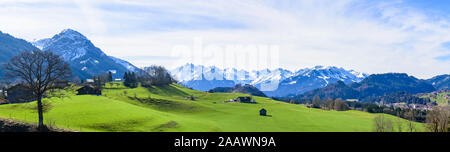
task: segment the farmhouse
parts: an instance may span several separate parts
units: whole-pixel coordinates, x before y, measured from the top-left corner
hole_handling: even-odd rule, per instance
[[[89,83],[94,83],[94,79],[86,79],[86,81],[84,82]]]
[[[52,87],[60,89],[62,89],[68,86],[69,86],[69,81],[67,80],[57,80],[53,83]]]
[[[267,111],[263,108],[260,110],[260,116],[266,116]]]
[[[236,102],[243,103],[251,103],[252,99],[251,97],[238,97],[236,100]]]
[[[5,95],[3,90],[0,90],[0,98],[5,98]]]
[[[27,85],[23,84],[17,84],[7,89],[5,93],[4,94],[9,103],[19,103],[30,102],[35,100],[33,92]]]
[[[0,105],[3,104],[7,104],[8,103],[6,99],[0,97]]]
[[[77,89],[77,93],[78,91],[77,95],[95,95],[99,96],[102,95],[101,91],[102,90],[98,88],[91,85],[87,85],[81,88]]]
[[[346,99],[347,102],[359,102],[359,100],[357,99]]]

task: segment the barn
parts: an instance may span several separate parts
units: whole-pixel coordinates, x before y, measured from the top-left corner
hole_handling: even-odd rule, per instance
[[[236,102],[243,103],[251,103],[252,99],[251,97],[238,97],[236,100]]]
[[[22,84],[17,84],[7,89],[5,93],[4,93],[9,103],[19,103],[30,102],[36,100],[34,96],[33,92],[28,85]]]
[[[87,85],[81,88],[77,89],[77,93],[78,91],[77,95],[95,95],[99,96],[102,95],[102,92],[100,88],[97,88],[91,85]]]
[[[260,111],[260,116],[266,116],[267,114],[267,112],[263,107]]]

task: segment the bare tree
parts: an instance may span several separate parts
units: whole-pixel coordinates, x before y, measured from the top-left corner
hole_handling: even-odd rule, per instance
[[[394,124],[392,120],[388,118],[384,118],[386,117],[382,114],[383,115],[380,115],[376,117],[375,116],[374,122],[375,120],[374,128],[375,126],[374,131],[377,132],[394,132]]]
[[[350,110],[350,109],[346,103],[340,98],[337,98],[334,102],[334,110],[339,111],[343,111]]]
[[[319,96],[315,95],[317,96],[314,96],[312,103],[312,107],[315,108],[320,108],[321,104],[321,100]]]
[[[139,76],[142,82],[143,80],[145,83],[149,83],[152,85],[166,85],[170,84],[174,82],[174,80],[171,76],[167,69],[161,66],[151,65],[153,66],[147,67],[146,67],[142,70],[145,72],[141,73],[138,73]]]
[[[416,124],[413,122],[417,119],[415,119],[415,115],[413,110],[409,110],[406,114],[405,112],[405,118],[410,121],[407,122],[407,131],[411,132],[415,132],[416,130]]]
[[[394,125],[392,120],[390,119],[386,119],[385,122],[385,132],[394,132]]]
[[[386,132],[386,128],[384,127],[386,127],[384,115],[380,115],[374,118],[375,123],[374,126],[375,124],[374,128],[375,126],[374,131],[377,132]]]
[[[68,79],[72,75],[69,65],[59,56],[49,51],[42,52],[42,51],[35,50],[33,51],[25,51],[14,57],[5,65],[6,73],[5,75],[10,78],[17,78],[27,85],[33,92],[33,96],[37,99],[37,106],[39,121],[39,128],[40,130],[44,129],[43,118],[43,109],[42,98],[47,90],[51,89],[52,84],[57,80]]]
[[[72,82],[76,84],[81,84],[81,79],[78,77],[76,77],[72,79]]]
[[[396,120],[396,123],[398,132],[403,132],[403,121],[401,117],[400,118],[400,113],[398,113],[397,116],[398,116]]]
[[[433,110],[432,110],[427,113],[426,120],[426,127],[427,131],[434,132],[447,132],[448,130],[448,125],[450,114],[450,109],[448,106],[442,107],[436,106],[438,107],[434,107]]]

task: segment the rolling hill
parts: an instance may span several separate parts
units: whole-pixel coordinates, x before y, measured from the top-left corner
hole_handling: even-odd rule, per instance
[[[433,92],[425,94],[424,94],[420,97],[424,98],[428,98],[432,101],[435,102],[440,105],[446,105],[450,104],[450,90],[440,90],[438,91]]]
[[[289,104],[262,97],[255,97],[257,104],[252,104],[228,102],[221,102],[241,96],[249,96],[241,93],[210,93],[188,89],[176,84],[149,88],[140,87],[131,89],[118,84],[116,85],[107,85],[103,92],[103,96],[82,95],[78,96],[71,94],[65,98],[52,98],[43,100],[52,108],[44,116],[46,124],[72,130],[92,132],[121,131],[134,132],[138,131],[151,132],[338,132],[373,131],[373,118],[380,114],[373,114],[357,111],[346,111],[342,112],[308,108],[302,105]],[[37,115],[35,111],[35,102],[29,103],[0,105],[0,117],[14,119],[29,122],[37,122]],[[269,116],[259,116],[260,108],[266,108]],[[192,95],[196,97],[194,101],[185,99]],[[390,119],[400,119],[393,116],[385,115]],[[424,130],[421,124],[416,123],[420,130]]]
[[[265,94],[255,87],[251,85],[245,84],[247,85],[241,85],[239,84],[234,87],[220,87],[209,90],[208,92],[213,93],[242,93],[252,95],[254,96],[267,97]]]

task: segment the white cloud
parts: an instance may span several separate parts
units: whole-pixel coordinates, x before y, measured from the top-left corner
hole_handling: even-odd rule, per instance
[[[444,18],[436,18],[416,8],[410,7],[402,1],[375,1],[334,0],[312,1],[307,0],[285,1],[277,1],[257,0],[253,1],[219,0],[213,2],[196,0],[190,1],[171,0],[163,1],[126,0],[105,1],[50,1],[42,0],[41,3],[46,3],[45,8],[29,5],[21,5],[25,3],[37,3],[23,0],[19,2],[4,1],[0,2],[0,30],[30,40],[37,38],[48,37],[65,28],[73,28],[83,33],[108,54],[119,57],[134,56],[170,56],[172,48],[176,45],[185,45],[192,46],[195,37],[202,37],[205,44],[213,44],[221,46],[240,44],[276,44],[281,46],[280,62],[283,67],[294,69],[319,65],[332,65],[339,66],[369,73],[404,72],[418,77],[425,78],[450,71],[450,61],[440,61],[433,59],[439,56],[449,55],[448,51],[443,50],[441,44],[450,41],[449,21]],[[141,67],[149,64],[161,64],[172,67],[179,63],[168,59],[130,60]]]

